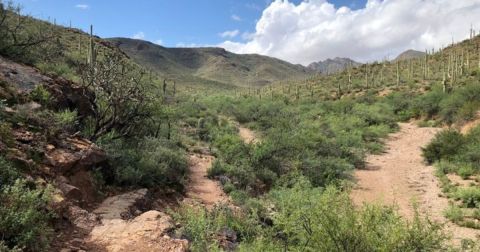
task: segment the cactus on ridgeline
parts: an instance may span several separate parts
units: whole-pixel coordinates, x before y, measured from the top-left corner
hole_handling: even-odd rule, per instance
[[[368,64],[369,63],[365,64],[365,84],[367,90],[369,86],[368,71]]]
[[[400,61],[397,61],[396,64],[396,76],[397,74],[396,83],[398,87],[400,84]]]
[[[442,81],[443,93],[446,93],[446,88],[447,90],[446,84],[447,86],[446,81],[447,83],[445,68],[445,62],[443,62],[442,73],[443,77]]]
[[[428,50],[425,50],[424,65],[424,73],[423,78],[425,81],[428,77]]]
[[[91,25],[90,28],[89,46],[88,64],[92,67],[96,64],[97,50],[96,51],[93,35],[93,25]]]
[[[300,96],[300,88],[297,84],[296,89],[296,95],[295,95],[297,102],[299,100]]]

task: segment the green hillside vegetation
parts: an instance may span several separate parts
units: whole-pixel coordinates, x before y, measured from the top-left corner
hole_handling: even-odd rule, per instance
[[[107,39],[117,46],[138,63],[151,69],[161,76],[168,78],[177,79],[183,82],[200,82],[211,81],[221,83],[228,86],[234,85],[243,87],[250,86],[261,87],[276,81],[287,79],[303,79],[313,72],[302,66],[293,64],[270,57],[258,55],[241,55],[232,53],[220,48],[166,48],[146,41],[124,38]]]
[[[1,148],[0,170],[0,250],[48,251],[55,237],[52,222],[63,220],[51,210],[53,179],[41,173],[42,152],[25,153],[36,164],[27,169],[9,161],[9,153],[16,143],[12,132],[27,127],[49,140],[65,135],[87,137],[107,152],[108,164],[94,170],[97,189],[104,194],[142,187],[164,192],[183,193],[188,174],[187,153],[199,152],[207,145],[216,158],[208,176],[222,181],[224,191],[229,194],[237,207],[220,206],[211,210],[183,205],[169,212],[178,224],[172,235],[189,239],[192,251],[209,251],[226,250],[216,238],[219,232],[226,229],[234,231],[239,238],[233,249],[246,251],[455,251],[442,225],[417,214],[410,222],[402,218],[394,207],[382,207],[375,205],[353,206],[348,194],[352,186],[352,171],[364,168],[366,154],[383,152],[383,141],[388,134],[397,130],[397,122],[418,118],[425,125],[457,125],[473,119],[480,106],[480,72],[479,37],[456,44],[421,59],[367,64],[328,76],[317,75],[294,81],[292,77],[303,77],[302,68],[266,57],[235,55],[219,49],[169,49],[139,41],[120,40],[133,43],[133,47],[115,47],[116,43],[70,28],[61,27],[20,15],[13,7],[2,4],[0,13],[7,21],[0,24],[0,55],[11,60],[31,64],[52,76],[59,76],[75,81],[87,98],[90,110],[84,113],[79,107],[69,108],[58,107],[47,88],[39,85],[24,97],[15,96],[6,83],[0,82],[0,143],[10,148]],[[440,134],[425,151],[427,161],[466,165],[458,174],[476,175],[478,138],[478,129],[464,136],[449,132]],[[8,35],[19,20],[23,23],[17,31],[28,41],[38,30],[47,29],[53,32],[36,46],[21,46]],[[248,145],[238,135],[237,122],[250,127],[258,133],[261,141]],[[477,186],[473,189],[453,192],[469,208],[478,207]],[[5,108],[16,108],[33,101],[43,105],[39,111],[11,114]],[[43,185],[26,178],[39,175],[46,181]],[[465,248],[475,251],[474,242],[463,242]],[[55,57],[41,57],[46,52],[57,52]],[[155,58],[145,57],[147,52]]]

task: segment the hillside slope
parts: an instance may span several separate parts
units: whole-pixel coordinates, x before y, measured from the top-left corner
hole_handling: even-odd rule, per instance
[[[265,56],[257,55],[241,55],[232,53],[220,48],[168,48],[145,41],[125,38],[112,38],[108,40],[117,46],[138,63],[155,71],[160,75],[178,79],[203,79],[222,83],[232,85],[248,87],[253,86],[263,86],[279,80],[288,79],[300,79],[305,78],[310,75],[312,71],[300,65],[296,65],[277,59]]]
[[[421,58],[425,56],[425,52],[418,51],[414,50],[407,50],[398,55],[394,60],[394,62],[403,60],[407,60]]]

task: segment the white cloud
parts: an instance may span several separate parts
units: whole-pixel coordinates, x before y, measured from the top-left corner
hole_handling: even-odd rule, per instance
[[[79,4],[75,5],[75,9],[76,8],[83,10],[89,9],[89,5],[85,4]]]
[[[242,34],[242,39],[245,40],[252,40],[254,38],[255,34],[256,33],[245,32],[243,33]]]
[[[159,39],[158,40],[154,40],[156,41],[152,42],[158,45],[162,45],[163,44],[163,40]]]
[[[200,47],[204,47],[207,45],[202,45],[194,43],[188,43],[180,42],[176,44],[176,47],[183,48],[191,48]]]
[[[242,21],[241,17],[235,14],[234,13],[231,17],[231,19],[238,22]]]
[[[233,30],[229,31],[225,31],[225,32],[219,34],[220,37],[225,38],[233,38],[237,36],[240,32],[239,30]]]
[[[363,9],[353,10],[347,7],[336,8],[326,0],[306,0],[298,4],[294,4],[288,0],[275,0],[264,10],[262,16],[256,24],[256,32],[244,43],[228,41],[223,42],[220,46],[238,53],[258,53],[276,57],[296,63],[308,64],[314,61],[335,57],[349,57],[362,61],[381,59],[386,56],[392,57],[409,48],[420,50],[438,48],[451,42],[453,36],[457,42],[468,37],[471,22],[475,27],[480,28],[480,20],[477,16],[480,12],[480,0],[380,0],[368,0],[367,5]]]
[[[134,39],[144,40],[145,38],[146,37],[144,32],[140,31],[141,32],[138,32],[131,37]]]

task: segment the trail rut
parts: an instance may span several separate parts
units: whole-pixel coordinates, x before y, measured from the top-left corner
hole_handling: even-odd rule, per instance
[[[214,180],[209,179],[207,176],[207,171],[211,166],[214,160],[214,157],[210,155],[200,154],[191,154],[189,157],[190,174],[189,178],[189,182],[187,186],[187,193],[186,191],[187,200],[193,200],[198,202],[204,205],[209,209],[213,208],[217,204],[223,204],[221,203],[230,204],[230,199],[224,192],[219,182]]]
[[[480,232],[477,230],[460,227],[450,222],[443,216],[443,212],[448,206],[448,199],[439,196],[441,193],[438,180],[434,174],[434,168],[425,164],[422,157],[421,147],[426,146],[440,129],[438,128],[420,128],[412,123],[401,123],[399,132],[392,134],[387,141],[386,146],[387,152],[381,155],[372,155],[367,158],[367,167],[363,170],[358,170],[354,173],[357,180],[357,185],[353,190],[351,194],[352,200],[356,205],[360,205],[364,203],[378,203],[388,205],[397,204],[400,214],[407,218],[411,219],[414,214],[413,204],[416,203],[421,214],[426,214],[432,219],[446,224],[447,231],[451,232],[456,243],[463,238],[475,239]]]

